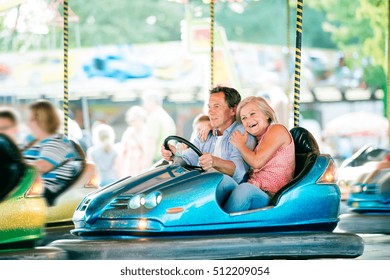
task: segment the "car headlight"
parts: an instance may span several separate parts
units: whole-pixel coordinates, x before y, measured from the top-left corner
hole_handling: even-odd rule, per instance
[[[136,209],[145,204],[146,200],[145,201],[145,196],[142,194],[138,194],[131,198],[128,204],[128,206],[132,209]]]
[[[342,179],[338,181],[338,186],[341,188],[349,186],[348,185],[346,181]]]
[[[353,202],[351,205],[352,208],[358,208],[359,204],[358,202]]]
[[[352,186],[352,192],[354,193],[358,193],[362,192],[362,186],[360,185],[356,185]]]
[[[150,209],[156,206],[161,202],[162,198],[162,194],[159,192],[153,192],[149,194],[148,194],[145,199],[145,203],[144,206],[149,209]]]
[[[146,219],[140,219],[138,222],[138,229],[143,230],[145,230],[147,227],[148,223]]]

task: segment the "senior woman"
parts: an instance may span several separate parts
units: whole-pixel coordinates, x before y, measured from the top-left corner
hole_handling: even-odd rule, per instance
[[[76,173],[75,169],[71,162],[77,155],[73,145],[65,136],[59,133],[61,122],[58,112],[54,106],[48,101],[44,100],[40,100],[30,104],[27,124],[34,139],[23,152],[25,159],[41,173],[45,188],[44,194],[49,205],[52,205],[57,196],[63,192],[65,188],[69,185]]]
[[[293,140],[291,134],[285,126],[276,123],[275,112],[263,98],[250,96],[242,100],[237,109],[237,119],[244,125],[246,132],[243,134],[237,131],[232,134],[230,142],[241,152],[243,158],[252,168],[248,182],[242,183],[235,188],[224,207],[225,212],[236,212],[260,208],[267,206],[273,195],[293,178],[295,167],[295,149]],[[248,136],[248,133],[256,137],[258,142],[257,146],[254,150],[250,150],[245,144]]]

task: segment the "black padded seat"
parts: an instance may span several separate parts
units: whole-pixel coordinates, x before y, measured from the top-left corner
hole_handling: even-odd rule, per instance
[[[319,147],[313,135],[306,129],[302,127],[295,127],[290,130],[290,132],[294,141],[295,149],[295,159],[296,165],[293,180],[281,188],[273,197],[270,202],[270,205],[276,205],[281,195],[284,193],[302,179],[311,169],[314,165],[318,156],[320,155]]]
[[[80,145],[72,140],[70,140],[74,148],[76,154],[76,158],[71,160],[71,162],[72,166],[75,171],[75,175],[71,180],[59,182],[61,186],[59,191],[54,193],[45,188],[45,192],[44,195],[46,199],[49,206],[53,206],[55,204],[55,200],[63,193],[67,190],[78,180],[85,169],[86,167],[86,156],[83,150]]]
[[[23,158],[17,146],[10,138],[3,134],[0,134],[0,201],[19,184],[20,181],[23,177],[26,170],[26,166],[23,160]]]

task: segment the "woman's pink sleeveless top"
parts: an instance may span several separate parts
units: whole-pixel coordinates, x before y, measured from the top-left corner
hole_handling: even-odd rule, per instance
[[[289,132],[291,143],[284,147],[280,147],[276,152],[272,158],[260,169],[255,169],[251,174],[248,182],[256,186],[265,191],[272,196],[281,188],[286,184],[291,181],[294,175],[295,167],[295,151],[294,142],[292,138]],[[271,124],[267,129],[267,130],[258,140],[258,144],[254,150],[257,151],[265,135],[273,124]]]

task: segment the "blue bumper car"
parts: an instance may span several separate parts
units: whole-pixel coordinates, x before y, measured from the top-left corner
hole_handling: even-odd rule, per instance
[[[97,76],[110,78],[114,78],[120,82],[124,82],[128,79],[145,78],[152,76],[152,71],[151,67],[136,61],[130,61],[119,55],[109,55],[101,57],[96,57],[92,59],[91,63],[83,65],[83,69],[89,79]]]
[[[352,187],[351,193],[347,201],[347,204],[351,213],[347,214],[341,216],[341,220],[339,226],[340,229],[350,232],[361,233],[379,233],[390,234],[390,168],[384,168],[386,169],[375,170],[372,174],[366,175],[371,177],[363,183],[358,183]]]
[[[376,169],[379,162],[383,161],[386,156],[390,150],[382,148],[369,145],[365,145],[361,148],[349,158],[345,159],[338,170],[338,184],[341,191],[341,200],[347,200],[350,193],[351,188],[364,177],[367,173],[371,172]]]
[[[349,158],[343,161],[342,166],[341,164],[340,168],[351,167],[355,167],[360,166],[368,162],[375,161],[382,161],[390,151],[390,150],[370,145],[366,145],[361,148]]]
[[[179,161],[171,165],[163,165],[138,176],[125,178],[89,195],[80,204],[72,217],[76,228],[71,232],[83,239],[57,241],[52,244],[72,252],[72,258],[88,258],[104,254],[104,258],[187,258],[191,259],[226,258],[313,258],[334,256],[343,257],[356,257],[363,253],[363,243],[361,238],[352,234],[340,234],[332,232],[338,222],[340,192],[335,182],[336,169],[333,161],[329,155],[320,155],[316,141],[309,132],[302,128],[295,128],[291,130],[295,142],[296,152],[296,165],[295,178],[278,192],[267,207],[259,209],[235,213],[225,213],[216,200],[216,190],[225,175],[217,172],[205,172],[199,167],[191,166]],[[169,140],[177,140],[186,144],[201,156],[200,151],[186,140],[172,135],[165,140],[165,146]]]
[[[347,204],[353,212],[362,213],[390,213],[390,168],[378,170],[376,173],[369,182],[359,183],[354,186],[348,199]]]

